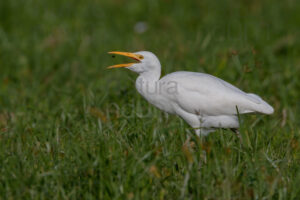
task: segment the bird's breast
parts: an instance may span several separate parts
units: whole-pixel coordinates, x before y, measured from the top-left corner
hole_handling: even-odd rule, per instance
[[[158,81],[150,81],[143,79],[139,78],[141,79],[137,79],[136,84],[136,88],[139,93],[150,103],[160,109],[166,112],[170,113],[174,113],[174,106],[172,100],[171,102],[169,96],[168,92],[170,93],[172,89],[167,83],[162,83]],[[176,89],[174,88],[173,88],[174,91]]]

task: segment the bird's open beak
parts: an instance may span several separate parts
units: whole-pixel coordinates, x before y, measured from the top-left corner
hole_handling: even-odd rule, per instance
[[[144,58],[142,55],[126,52],[122,52],[114,51],[112,52],[107,52],[110,54],[114,54],[126,56],[135,60],[139,62]],[[125,64],[119,64],[107,67],[109,69],[114,68],[129,67],[134,64],[137,64],[135,63],[127,63]]]

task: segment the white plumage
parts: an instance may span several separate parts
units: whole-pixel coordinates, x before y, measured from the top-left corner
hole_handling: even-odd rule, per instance
[[[201,134],[206,135],[217,128],[238,128],[239,124],[237,114],[255,113],[272,114],[274,111],[271,106],[257,95],[249,93],[246,93],[227,82],[208,74],[183,71],[174,72],[165,76],[160,79],[161,71],[161,66],[159,60],[153,53],[145,51],[135,52],[136,53],[118,52],[110,52],[108,53],[123,55],[139,61],[136,63],[121,64],[108,67],[113,68],[125,67],[139,74],[136,83],[136,89],[147,101],[163,111],[180,116],[184,120],[192,127],[194,128],[197,135]]]

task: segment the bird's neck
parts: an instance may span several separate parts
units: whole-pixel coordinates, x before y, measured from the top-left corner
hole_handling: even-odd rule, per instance
[[[145,80],[146,81],[151,82],[155,82],[159,80],[161,75],[161,72],[159,71],[150,71],[148,72],[144,72],[140,74],[138,78],[141,78]]]
[[[154,95],[157,93],[159,82],[158,84],[160,77],[160,71],[159,73],[149,72],[144,72],[139,75],[136,81],[136,88],[140,94],[146,98],[150,96]]]

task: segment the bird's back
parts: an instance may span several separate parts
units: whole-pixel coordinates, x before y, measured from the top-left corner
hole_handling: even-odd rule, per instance
[[[202,113],[205,115],[231,115],[237,113],[236,106],[241,114],[245,113],[256,112],[267,114],[273,113],[273,108],[256,94],[246,93],[229,83],[223,80],[208,74],[183,71],[179,71],[168,74],[159,80],[166,85],[172,82],[174,86],[176,85],[178,92],[174,93],[169,93],[165,92],[169,99],[175,101],[181,108],[189,112],[193,113],[197,112]]]

